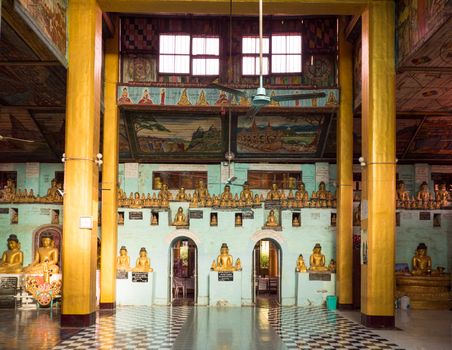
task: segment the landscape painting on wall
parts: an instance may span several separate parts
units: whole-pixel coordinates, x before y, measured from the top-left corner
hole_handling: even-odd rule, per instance
[[[128,122],[129,126],[129,130],[133,136],[136,152],[146,157],[156,157],[164,161],[166,157],[178,157],[183,158],[190,157],[192,161],[199,158],[223,156],[225,149],[225,144],[223,134],[222,120],[219,116],[182,114],[178,115],[163,116],[147,113],[134,113]]]
[[[320,114],[318,115],[288,116],[260,116],[256,117],[251,120],[243,115],[238,117],[236,138],[237,144],[237,152],[239,155],[264,156],[268,156],[268,153],[279,154],[286,157],[295,156],[299,154],[310,156],[315,156],[319,149],[319,145],[328,119],[325,115]]]

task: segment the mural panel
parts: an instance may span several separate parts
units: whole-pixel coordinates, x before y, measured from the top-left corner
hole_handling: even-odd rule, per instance
[[[397,119],[396,128],[396,154],[399,155],[403,154],[411,139],[417,129],[421,119]]]
[[[417,155],[423,155],[427,154],[438,155],[445,155],[452,156],[452,129],[450,126],[450,117],[428,117],[422,126],[409,150],[410,153]]]
[[[163,161],[173,159],[184,159],[188,161],[187,157],[194,157],[189,161],[195,161],[201,157],[224,157],[225,148],[225,144],[222,121],[219,116],[193,115],[167,115],[163,116],[153,114],[136,112],[128,116],[128,121],[129,132],[132,136],[135,149],[137,153],[143,156],[157,157]]]
[[[237,154],[244,157],[255,156],[268,157],[270,152],[273,156],[278,155],[289,157],[300,155],[311,156],[315,156],[319,150],[320,141],[325,135],[325,127],[328,123],[328,118],[324,115],[313,115],[293,116],[260,116],[256,117],[251,120],[247,117],[243,116],[238,117],[236,132],[236,140]]]
[[[26,20],[31,21],[38,31],[44,34],[50,44],[57,49],[60,55],[65,58],[66,54],[66,16],[67,0],[16,0],[15,4],[20,13],[25,14]]]

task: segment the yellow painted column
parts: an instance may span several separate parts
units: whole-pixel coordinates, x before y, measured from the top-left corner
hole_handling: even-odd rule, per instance
[[[362,154],[366,164],[363,169],[363,194],[361,206],[362,232],[362,275],[361,320],[364,325],[371,327],[394,327],[394,274],[395,252],[395,140],[396,113],[395,98],[395,66],[394,43],[395,34],[394,1],[384,0],[372,0],[362,16]]]
[[[116,264],[117,242],[117,188],[118,168],[119,146],[119,114],[116,99],[116,85],[118,80],[119,68],[119,40],[118,36],[119,26],[119,21],[115,22],[115,32],[113,37],[108,39],[105,44],[104,74],[105,78],[104,89],[104,102],[103,159],[102,194],[102,230],[101,253],[100,286],[100,309],[111,309],[115,308],[116,295]]]
[[[61,326],[87,326],[95,323],[96,299],[96,254],[98,199],[98,168],[95,162],[99,147],[101,58],[102,42],[101,12],[95,0],[70,0],[68,4],[68,67],[67,78],[65,166],[65,187],[62,254],[63,262],[63,300],[61,320]]]
[[[337,242],[336,246],[337,268],[337,280],[336,284],[338,297],[338,307],[344,309],[349,309],[353,308],[352,267],[353,259],[353,224],[352,220],[353,210],[353,93],[352,45],[346,41],[345,34],[345,19],[341,18],[340,22],[339,37],[339,70],[340,102],[339,113],[337,123],[337,174],[338,178],[337,191],[337,197],[338,201],[337,210]]]

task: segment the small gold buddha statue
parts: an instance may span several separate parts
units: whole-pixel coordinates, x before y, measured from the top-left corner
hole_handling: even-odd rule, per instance
[[[230,190],[230,186],[229,185],[225,185],[224,187],[224,191],[222,193],[220,197],[221,200],[225,200],[227,201],[232,200],[233,196]]]
[[[299,272],[307,272],[307,268],[305,264],[304,259],[302,254],[300,254],[297,260],[296,271]]]
[[[151,221],[151,225],[158,225],[158,215],[159,214],[155,213],[150,214],[152,215]]]
[[[151,207],[152,205],[152,201],[150,193],[147,193],[146,199],[144,201],[144,207]]]
[[[235,266],[235,270],[237,271],[241,271],[242,269],[241,262],[240,258],[237,258]]]
[[[242,226],[242,215],[238,214],[236,214],[235,217],[235,226]]]
[[[272,186],[271,190],[267,193],[267,200],[280,200],[281,196],[281,192],[278,189],[278,187],[276,183],[273,183]]]
[[[213,271],[217,270],[217,265],[216,260],[213,260],[211,266],[211,270]]]
[[[310,265],[309,270],[312,271],[326,271],[328,270],[326,266],[325,265],[325,257],[321,252],[321,245],[317,242],[315,246],[313,249],[313,253],[310,257]]]
[[[187,195],[185,191],[185,188],[183,187],[182,186],[179,190],[179,191],[176,196],[176,200],[179,201],[186,201],[187,199]]]
[[[405,188],[405,184],[403,180],[399,180],[397,184],[396,199],[396,200],[400,201],[404,201],[409,200],[409,193]]]
[[[269,227],[273,227],[278,226],[278,223],[276,218],[275,215],[274,209],[271,209],[269,212],[265,225],[265,226]]]
[[[118,220],[118,225],[124,225],[124,212],[118,212],[117,218]]]
[[[51,186],[48,190],[47,193],[46,198],[48,202],[59,202],[61,196],[58,191],[58,188],[56,179],[52,179],[51,182]]]
[[[2,257],[0,264],[0,273],[7,274],[16,274],[22,272],[23,258],[23,253],[20,249],[20,242],[15,234],[10,234],[7,240],[7,244],[8,250],[4,251]]]
[[[254,197],[254,199],[253,204],[256,205],[261,205],[261,200],[258,194],[257,193]]]
[[[212,207],[213,201],[212,203],[212,198],[209,194],[207,198],[205,201],[204,206],[207,207]]]
[[[120,250],[119,255],[117,258],[117,270],[122,271],[129,271],[131,270],[130,263],[130,258],[127,254],[127,250],[125,246],[121,246]]]
[[[329,265],[328,264],[328,269],[330,272],[335,273],[336,271],[336,263],[334,259],[331,259]]]
[[[292,226],[297,227],[301,226],[300,225],[300,221],[298,215],[294,215],[292,221]]]
[[[29,274],[42,274],[44,271],[44,266],[46,262],[49,270],[53,275],[54,274],[59,272],[58,262],[58,258],[59,254],[58,249],[54,247],[54,242],[53,235],[49,232],[44,232],[41,236],[40,241],[41,245],[36,252],[34,261],[31,264],[24,268],[23,272]]]
[[[217,196],[215,195],[213,196],[212,205],[214,207],[218,207],[220,206],[220,202]]]
[[[189,205],[190,208],[197,208],[198,206],[198,196],[196,192],[195,192],[193,196],[192,200]]]
[[[248,182],[245,182],[243,186],[243,190],[240,193],[240,199],[246,203],[252,203],[253,199],[253,193],[250,189]]]
[[[232,255],[229,254],[229,249],[227,244],[223,243],[220,250],[220,255],[218,255],[216,265],[215,271],[234,271],[235,269],[233,263],[233,259]]]
[[[330,193],[330,192],[326,190],[326,187],[325,182],[321,181],[319,184],[319,189],[317,192],[317,199],[322,200],[327,200]]]
[[[427,246],[423,243],[419,243],[417,247],[416,252],[412,259],[412,272],[411,270],[412,275],[427,275],[431,274],[432,268],[432,262],[431,257],[427,255]]]
[[[168,200],[172,200],[172,193],[168,190],[168,186],[166,183],[162,183],[162,185],[161,189],[158,194],[158,198],[161,200],[165,199]]]
[[[292,189],[290,189],[288,194],[287,199],[292,200],[295,198],[294,194]]]
[[[207,197],[208,193],[208,189],[206,188],[203,180],[199,180],[197,187],[196,186],[195,192],[197,195],[198,199],[204,199]]]
[[[139,192],[135,192],[134,195],[133,200],[130,206],[132,208],[142,208],[143,203],[141,199],[140,194]]]
[[[420,186],[420,188],[417,194],[417,200],[423,202],[428,202],[430,198],[430,193],[428,188],[428,184],[424,181]]]
[[[441,183],[438,190],[435,194],[436,200],[438,202],[440,202],[441,206],[448,206],[449,204],[450,198],[451,200],[449,191],[447,191],[447,188],[445,183]]]
[[[218,224],[217,218],[217,214],[216,213],[212,213],[211,216],[210,225],[213,226],[217,226]]]
[[[173,222],[172,225],[177,226],[187,226],[188,223],[187,222],[186,217],[183,212],[183,208],[181,207],[179,207],[176,214]]]
[[[142,247],[139,252],[139,256],[136,261],[136,265],[132,270],[132,272],[153,272],[153,268],[151,268],[150,259],[147,255],[147,253],[146,248]]]

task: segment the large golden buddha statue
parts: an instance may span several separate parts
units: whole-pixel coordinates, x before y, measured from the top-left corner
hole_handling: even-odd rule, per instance
[[[416,252],[412,259],[412,272],[410,272],[414,275],[428,275],[431,273],[432,267],[432,262],[430,257],[426,254],[427,252],[427,246],[423,243],[419,243],[418,248],[417,246]]]
[[[248,182],[245,182],[243,186],[243,189],[240,194],[240,199],[245,202],[247,203],[251,203],[252,205],[253,199],[253,193],[250,189]]]
[[[173,222],[172,225],[177,226],[185,226],[188,224],[186,218],[185,214],[183,212],[183,208],[181,207],[179,207],[176,214]]]
[[[220,255],[218,255],[217,259],[216,264],[212,264],[212,268],[216,271],[235,271],[236,269],[232,255],[229,254],[229,249],[227,244],[223,243],[220,250]]]
[[[122,271],[130,271],[130,258],[127,254],[127,249],[125,246],[121,246],[120,250],[120,254],[117,258],[117,270]]]
[[[153,270],[151,267],[150,263],[150,259],[147,255],[147,253],[146,248],[142,247],[140,250],[139,256],[136,261],[136,266],[131,270],[134,272],[153,272]]]
[[[166,183],[162,183],[162,185],[161,189],[158,194],[158,199],[160,200],[164,200],[164,199],[168,200],[172,200],[172,193],[169,191],[168,186]]]
[[[195,192],[197,195],[198,200],[205,199],[208,195],[208,189],[206,188],[203,180],[199,180],[198,184],[195,190]]]
[[[330,196],[330,192],[326,190],[326,187],[325,182],[321,181],[319,184],[319,188],[317,192],[317,196],[316,196],[318,200],[326,200]]]
[[[300,182],[297,187],[297,191],[295,193],[295,199],[297,200],[301,200],[306,201],[309,199],[309,195],[305,188],[305,186],[304,182]]]
[[[46,232],[41,235],[41,245],[36,252],[34,261],[31,264],[24,268],[23,272],[30,274],[43,274],[46,267],[45,265],[47,265],[50,272],[54,274],[59,272],[58,261],[59,254],[58,249],[54,247],[54,241],[53,236],[50,232]]]
[[[11,273],[11,274],[15,273],[19,273],[22,271],[23,259],[23,253],[20,249],[20,244],[18,239],[15,234],[11,234],[7,240],[7,245],[8,249],[3,253],[1,262],[0,263],[0,273],[7,273],[5,274]]]
[[[274,184],[273,182],[271,190],[267,193],[267,200],[280,200],[281,198],[281,191],[278,190],[278,186],[275,182]]]
[[[321,245],[317,242],[315,246],[313,249],[313,253],[310,257],[310,265],[309,270],[312,271],[328,271],[327,267],[325,265],[325,257],[321,252]]]
[[[230,187],[229,185],[225,185],[224,188],[224,190],[220,197],[220,200],[228,200],[226,201],[232,200],[233,196],[231,192]]]

